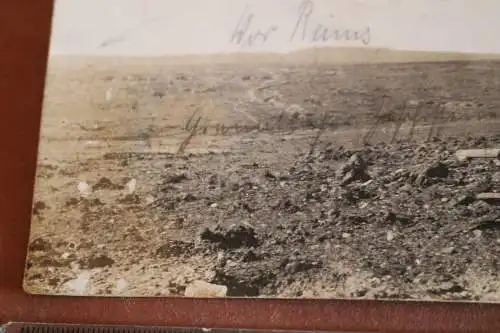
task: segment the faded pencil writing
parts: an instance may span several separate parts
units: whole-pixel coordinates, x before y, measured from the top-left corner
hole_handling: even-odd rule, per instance
[[[237,24],[233,32],[231,37],[230,42],[242,45],[251,47],[258,42],[265,43],[268,39],[270,35],[274,32],[278,30],[278,25],[270,25],[263,29],[252,29],[252,25],[255,15],[254,13],[248,11],[248,7],[246,7],[239,19]]]
[[[356,28],[339,26],[335,20],[337,17],[332,13],[329,14],[326,22],[321,21],[314,17],[314,12],[315,8],[313,0],[304,0],[299,4],[297,12],[297,17],[293,20],[293,24],[289,27],[280,26],[274,23],[270,23],[260,27],[255,24],[256,13],[247,5],[240,16],[230,36],[230,43],[237,44],[243,47],[250,47],[264,44],[274,38],[275,42],[279,40],[279,33],[283,33],[281,36],[289,42],[299,41],[307,44],[312,43],[343,42],[356,42],[365,45],[369,45],[371,41],[371,30],[369,25],[358,27]]]
[[[298,16],[294,28],[290,36],[290,41],[298,39],[307,42],[320,42],[335,41],[339,42],[346,41],[360,41],[364,45],[370,44],[371,38],[371,31],[369,26],[362,27],[357,29],[352,28],[338,27],[335,26],[335,15],[331,14],[329,16],[330,21],[327,23],[313,23],[312,18],[314,11],[314,2],[311,0],[305,0],[299,5]]]

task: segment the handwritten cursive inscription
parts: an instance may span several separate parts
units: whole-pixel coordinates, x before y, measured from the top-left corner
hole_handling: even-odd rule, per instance
[[[255,14],[249,11],[247,6],[240,17],[231,37],[230,42],[238,44],[242,46],[246,46],[250,47],[254,45],[259,42],[264,44],[268,39],[272,33],[278,30],[278,25],[270,25],[264,29],[253,29],[252,25]]]
[[[371,31],[370,26],[365,26],[358,28],[353,28],[339,27],[335,21],[335,15],[329,14],[327,22],[322,22],[314,18],[314,11],[315,9],[313,0],[303,0],[298,7],[298,15],[290,31],[275,24],[268,24],[263,28],[255,27],[254,20],[256,14],[249,10],[249,5],[246,6],[237,23],[230,37],[230,42],[245,47],[251,47],[258,44],[262,45],[269,41],[271,37],[275,39],[279,37],[275,32],[284,32],[284,39],[288,35],[289,42],[298,41],[306,43],[351,42],[359,42],[366,46],[371,43]]]
[[[313,12],[313,3],[310,1],[303,1],[299,6],[299,11],[298,9],[299,14],[290,38],[290,41],[293,41],[296,37],[300,29],[301,32],[300,38],[305,41],[307,37],[308,26],[310,17]]]
[[[369,45],[371,38],[370,26],[363,27],[359,29],[342,28],[336,27],[334,22],[335,16],[332,14],[329,15],[331,22],[325,23],[319,23],[313,24],[311,19],[314,11],[314,2],[311,0],[305,0],[299,5],[298,17],[294,26],[294,28],[290,36],[290,41],[293,41],[297,39],[307,42],[322,42],[335,41],[339,42],[344,41],[360,41],[364,45]]]

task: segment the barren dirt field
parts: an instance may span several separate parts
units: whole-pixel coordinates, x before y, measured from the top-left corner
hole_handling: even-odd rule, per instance
[[[227,296],[462,300],[500,302],[500,206],[495,201],[478,200],[476,194],[500,192],[500,160],[488,158],[460,161],[454,156],[457,149],[500,148],[500,62],[489,61],[348,65],[322,64],[248,64],[209,65],[129,64],[125,61],[101,65],[59,61],[49,65],[31,236],[24,287],[31,293],[152,296],[184,295],[186,286],[197,280],[227,286]]]

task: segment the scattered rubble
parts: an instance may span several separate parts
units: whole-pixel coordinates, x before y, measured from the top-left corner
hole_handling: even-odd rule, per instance
[[[58,153],[42,156],[39,199],[49,204],[33,233],[48,243],[38,242],[28,261],[29,286],[59,286],[79,272],[68,272],[68,260],[85,260],[100,251],[108,253],[116,263],[93,270],[92,282],[103,283],[111,291],[117,276],[130,269],[130,292],[183,295],[189,282],[197,280],[227,287],[227,296],[309,296],[380,298],[486,299],[487,293],[499,295],[498,282],[500,239],[498,224],[499,206],[476,198],[480,193],[499,193],[498,127],[498,87],[484,75],[499,76],[500,65],[465,66],[457,81],[456,62],[436,65],[408,63],[404,64],[349,66],[285,66],[264,68],[201,66],[201,70],[182,66],[150,73],[118,74],[112,85],[126,87],[126,100],[116,100],[111,107],[134,112],[158,107],[139,95],[155,96],[154,103],[162,102],[170,111],[152,123],[147,111],[125,120],[117,110],[98,122],[101,130],[86,133],[57,126],[47,126],[48,149]],[[195,137],[182,156],[136,147],[135,142],[106,140],[111,137],[131,137],[150,126],[166,138],[165,151],[177,144],[179,131],[169,129],[172,119],[188,114],[201,105],[212,122],[234,121],[254,129],[243,134],[234,128],[216,128],[221,136],[209,130],[208,137]],[[393,128],[399,121],[383,120],[374,124],[374,115],[384,95],[418,97],[424,104],[415,128]],[[436,129],[442,138],[428,136],[437,96],[447,96],[447,113],[457,121]],[[102,176],[125,188],[115,193],[104,189],[94,191],[84,181],[76,189],[76,176],[94,185]],[[61,139],[97,140],[98,146],[78,151]],[[101,92],[101,76],[98,71],[89,82],[72,81],[78,86],[89,83],[88,93]],[[363,143],[364,132],[375,124],[380,130]],[[58,244],[70,237],[80,237],[72,247]],[[487,280],[489,291],[477,287],[476,280]],[[320,126],[327,129],[319,136],[309,134]],[[127,185],[131,176],[138,180],[134,187]],[[86,158],[95,153],[103,153],[104,158]],[[55,83],[56,88],[74,87]],[[199,229],[207,231],[201,240]],[[91,283],[81,275],[82,284]],[[435,82],[422,89],[424,82]],[[77,294],[86,288],[75,287]]]
[[[331,256],[347,265],[370,271],[373,277],[392,276],[391,283],[401,286],[423,273],[440,277],[461,276],[464,268],[463,261],[486,262],[500,253],[496,240],[498,207],[484,202],[485,194],[476,195],[472,186],[482,188],[482,179],[498,170],[485,159],[466,164],[456,163],[451,152],[438,160],[433,156],[424,159],[419,149],[405,143],[388,148],[382,146],[370,146],[355,152],[338,151],[318,150],[314,160],[295,164],[286,175],[286,181],[280,183],[264,169],[265,178],[248,186],[238,187],[239,193],[247,198],[245,204],[255,208],[249,211],[239,204],[235,211],[225,213],[227,219],[242,218],[250,213],[253,220],[270,223],[249,228],[243,224],[224,228],[217,222],[210,222],[214,213],[206,212],[204,224],[208,226],[200,235],[206,246],[217,245],[209,254],[218,251],[216,263],[217,269],[216,277],[212,282],[227,285],[229,295],[250,296],[271,295],[285,289],[295,279],[325,277],[336,274],[325,268],[325,253],[323,243],[334,249]],[[493,246],[478,252],[469,250],[469,237],[476,237],[471,230],[482,230]],[[453,289],[429,286],[428,294],[467,299],[469,291],[461,296]],[[410,286],[394,288],[387,295],[381,291],[361,293],[383,297],[406,297],[405,290],[414,290]],[[439,151],[440,142],[427,144],[427,151]],[[244,260],[246,247],[252,249],[252,261]],[[332,160],[338,161],[334,177],[327,171],[334,168]],[[270,272],[281,272],[275,276],[267,276],[263,268]],[[262,174],[259,167],[248,171]],[[224,201],[216,202],[224,208]],[[256,188],[265,188],[259,194]]]
[[[353,154],[345,164],[344,164],[337,170],[336,175],[341,180],[340,185],[347,185],[355,181],[359,181],[364,182],[370,180],[370,177],[367,172],[367,165],[363,158],[358,154]]]
[[[500,253],[499,206],[495,204],[500,188],[496,179],[499,168],[489,159],[473,158],[466,163],[457,160],[454,152],[460,147],[475,145],[475,140],[450,139],[450,143],[434,142],[415,144],[405,142],[368,145],[355,150],[319,143],[313,155],[304,159],[302,154],[277,160],[273,164],[256,155],[255,160],[234,159],[227,153],[225,165],[212,155],[189,156],[190,163],[168,156],[168,166],[161,170],[150,193],[125,184],[125,191],[114,193],[116,201],[93,198],[69,198],[65,207],[82,213],[82,218],[113,231],[118,223],[111,218],[123,211],[139,216],[136,228],[127,228],[124,238],[134,241],[145,255],[168,267],[182,264],[197,265],[210,273],[191,276],[163,289],[171,295],[188,295],[192,297],[261,296],[321,294],[321,290],[309,291],[305,286],[320,285],[330,288],[346,289],[349,297],[471,299],[479,295],[462,282],[469,266],[479,267],[489,279],[491,269],[498,266],[497,258]],[[116,267],[120,259],[90,253],[82,259],[71,255],[60,256],[69,251],[37,239],[29,245],[37,257],[29,262],[39,268],[56,267],[60,269],[76,261],[85,269]],[[363,273],[377,284],[349,287],[348,277]],[[142,156],[126,156],[127,163],[151,163]],[[500,139],[489,138],[489,145],[499,145]],[[141,229],[144,221],[153,221],[148,229]],[[116,292],[128,288],[123,281],[122,288],[111,286]],[[109,182],[99,179],[97,190]],[[79,292],[86,280],[79,279],[80,287],[73,287]],[[165,239],[164,235],[176,235],[174,239]],[[49,258],[53,252],[57,253],[57,260]]]

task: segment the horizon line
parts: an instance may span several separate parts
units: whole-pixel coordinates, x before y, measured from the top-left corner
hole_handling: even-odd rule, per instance
[[[383,47],[361,46],[357,47],[343,46],[318,46],[285,51],[220,51],[197,53],[169,53],[142,55],[134,54],[112,53],[61,53],[49,52],[48,57],[85,57],[114,58],[155,58],[192,57],[215,56],[243,56],[247,55],[258,56],[270,55],[283,56],[287,56],[301,53],[319,51],[348,50],[361,52],[366,51],[374,53],[381,52],[408,53],[436,55],[445,55],[476,56],[498,57],[500,60],[500,53],[477,52],[433,50],[421,50],[397,48]]]

